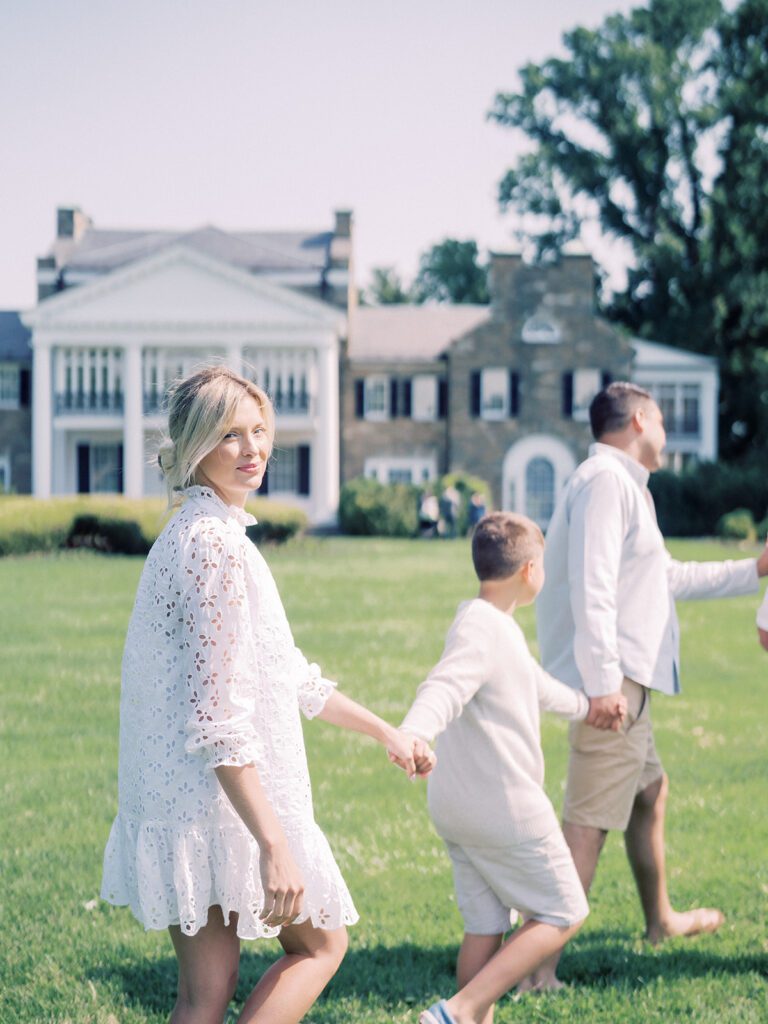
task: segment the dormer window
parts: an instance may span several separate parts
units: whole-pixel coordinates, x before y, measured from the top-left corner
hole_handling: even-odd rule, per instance
[[[557,324],[543,316],[535,314],[526,320],[522,329],[522,340],[527,343],[554,344],[561,342],[561,331]]]

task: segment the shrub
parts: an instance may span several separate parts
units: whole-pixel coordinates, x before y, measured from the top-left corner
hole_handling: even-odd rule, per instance
[[[758,536],[752,513],[747,509],[740,508],[724,514],[718,520],[716,526],[716,534],[724,539],[737,540],[743,540],[754,542]]]
[[[660,528],[666,536],[703,536],[715,534],[719,518],[736,509],[747,509],[756,521],[764,517],[768,508],[768,477],[759,461],[739,463],[705,463],[679,474],[663,471],[651,474],[650,488],[654,496]]]
[[[42,500],[26,496],[0,496],[0,556],[53,551],[67,546],[82,547],[132,554],[146,553],[171,515],[162,497],[134,500],[115,495],[83,495]],[[306,528],[307,519],[303,512],[267,499],[254,499],[247,507],[258,519],[258,525],[248,529],[249,536],[256,542],[281,543]]]
[[[131,555],[147,554],[151,545],[135,521],[104,518],[90,514],[76,517],[70,529],[64,545],[69,548],[87,548],[108,553]]]
[[[404,537],[416,536],[418,528],[418,490],[415,486],[406,484],[383,484],[373,479],[358,477],[344,484],[341,490],[339,510],[339,524],[342,532],[354,535]]]

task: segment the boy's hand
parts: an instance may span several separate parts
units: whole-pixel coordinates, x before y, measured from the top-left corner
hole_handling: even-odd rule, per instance
[[[620,692],[601,697],[588,697],[589,711],[585,720],[587,724],[599,729],[619,731],[627,712],[627,698]]]
[[[390,761],[405,771],[409,778],[414,779],[416,775],[425,776],[430,772],[435,762],[434,754],[426,743],[412,734],[399,730],[393,730],[393,734],[387,742],[387,753]]]

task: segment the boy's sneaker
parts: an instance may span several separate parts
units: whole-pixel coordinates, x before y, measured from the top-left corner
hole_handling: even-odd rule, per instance
[[[421,1013],[419,1019],[419,1024],[457,1024],[447,1008],[445,1000],[441,1000]]]

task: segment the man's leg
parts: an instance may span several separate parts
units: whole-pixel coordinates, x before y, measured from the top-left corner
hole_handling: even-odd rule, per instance
[[[698,908],[682,913],[674,911],[669,900],[666,879],[664,828],[666,803],[669,785],[665,774],[637,794],[628,826],[625,833],[625,845],[629,861],[632,868],[646,921],[646,937],[653,943],[658,943],[669,937],[714,932],[725,920],[721,911],[710,908]]]

